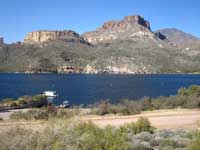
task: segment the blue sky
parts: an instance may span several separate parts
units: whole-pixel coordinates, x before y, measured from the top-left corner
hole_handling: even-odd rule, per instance
[[[200,37],[200,0],[1,0],[0,7],[0,36],[3,36],[7,43],[18,41],[22,41],[24,37],[28,32],[32,31],[45,29],[50,30],[56,30],[71,29],[81,33],[88,31],[93,30],[101,26],[105,22],[109,20],[119,20],[128,15],[140,14],[146,19],[150,21],[153,30],[170,27],[178,28],[184,31],[191,33],[196,36]]]

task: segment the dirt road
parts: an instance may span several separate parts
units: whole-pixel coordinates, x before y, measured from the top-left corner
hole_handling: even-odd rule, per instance
[[[200,110],[190,110],[182,109],[179,109],[175,110],[165,110],[155,111],[143,112],[143,113],[139,115],[127,116],[108,116],[104,117],[94,116],[90,116],[82,118],[82,120],[87,121],[91,121],[97,125],[103,127],[107,125],[118,126],[128,123],[134,122],[138,120],[140,117],[144,117],[148,118],[152,125],[157,128],[160,129],[175,129],[182,128],[189,129],[193,129],[198,127],[198,123],[200,120]]]

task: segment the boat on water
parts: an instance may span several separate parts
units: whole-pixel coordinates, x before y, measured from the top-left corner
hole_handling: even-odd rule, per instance
[[[69,102],[70,101],[65,100],[67,101],[63,101],[63,103],[58,107],[62,108],[66,108],[70,107]]]
[[[43,97],[44,95],[46,98],[46,100],[48,104],[52,104],[55,98],[58,97],[58,93],[57,95],[56,91],[44,91],[43,93]]]
[[[50,97],[54,98],[58,96],[59,95],[55,92],[57,91],[44,91],[43,94],[43,96],[49,97],[52,98]]]
[[[52,104],[55,98],[59,96],[58,95],[56,91],[44,91],[43,94],[43,96],[46,96],[46,99],[48,104]],[[67,108],[71,105],[69,105],[69,101],[66,100],[62,102],[63,103],[58,106],[61,108]]]

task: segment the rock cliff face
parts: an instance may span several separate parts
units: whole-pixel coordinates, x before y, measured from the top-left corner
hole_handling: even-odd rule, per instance
[[[44,30],[46,31],[37,31],[28,33],[24,40],[25,43],[42,43],[47,42],[53,40],[61,40],[63,39],[69,41],[86,42],[79,34],[75,32],[70,30],[58,31],[48,31]]]
[[[96,61],[89,64],[83,69],[84,73],[102,73],[119,74],[147,74],[156,73],[160,73],[160,70],[157,68],[149,64],[144,64],[141,62],[134,62],[134,58],[122,57],[115,57],[111,56],[111,57],[104,59],[104,64],[100,66],[98,65],[101,64],[102,64],[101,60],[96,60]]]
[[[86,34],[83,34],[84,39],[93,44],[103,43],[106,42],[110,42],[114,40],[123,40],[137,38],[145,38],[145,37],[153,39],[155,38],[159,38],[159,36],[151,31],[150,25],[151,24],[142,17],[137,15],[135,16],[129,16],[125,17],[122,21],[110,21],[103,24],[103,26],[95,31],[84,33]]]

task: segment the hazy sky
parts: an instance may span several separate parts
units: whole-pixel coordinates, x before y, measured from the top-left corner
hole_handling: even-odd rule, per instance
[[[138,14],[142,15],[144,18],[150,21],[152,29],[155,30],[163,28],[171,27],[178,28],[184,31],[191,33],[196,36],[200,37],[200,0],[0,0],[0,36],[3,36],[6,42],[10,43],[16,41],[21,41],[28,32],[32,31],[45,29],[50,30],[56,30],[71,29],[76,31],[80,33],[87,31],[93,30],[101,26],[105,21],[112,20],[118,20],[123,18],[124,16]]]

